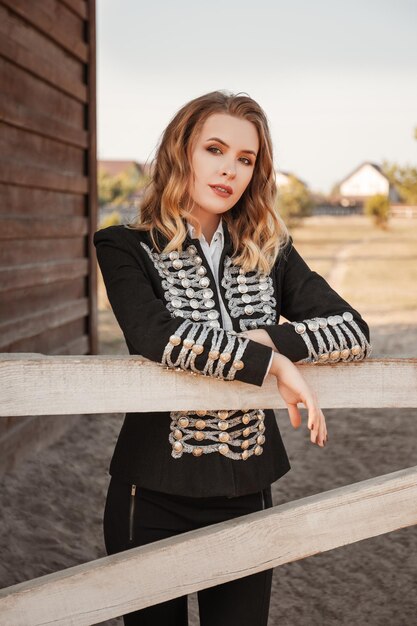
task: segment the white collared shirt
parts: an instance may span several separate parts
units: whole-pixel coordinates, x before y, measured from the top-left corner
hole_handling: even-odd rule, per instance
[[[233,324],[225,306],[220,292],[218,279],[220,258],[224,245],[224,240],[223,221],[221,217],[218,226],[209,245],[203,233],[199,239],[203,251],[212,271],[215,280],[224,326],[225,330],[233,330]],[[192,238],[195,238],[195,227],[187,221],[187,225],[189,233]],[[268,375],[274,354],[274,351],[271,356],[267,371],[265,377]]]

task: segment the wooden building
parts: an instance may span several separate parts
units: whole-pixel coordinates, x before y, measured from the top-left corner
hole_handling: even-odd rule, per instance
[[[0,80],[2,87],[0,95],[0,212],[0,352],[39,353],[51,355],[93,354],[97,351],[96,291],[96,264],[92,237],[97,221],[96,196],[96,97],[95,0],[0,0]],[[31,450],[51,441],[71,423],[69,417],[22,417],[0,419],[0,472],[12,467]]]
[[[280,170],[276,170],[276,179],[277,187],[280,189],[291,186],[293,180],[295,180],[302,184],[307,190],[308,188],[307,183],[291,172]]]
[[[391,185],[387,177],[382,170],[381,166],[373,162],[365,161],[357,167],[339,183],[339,189],[340,201],[343,206],[362,205],[367,198],[376,194],[386,195],[391,202],[400,202],[400,197],[395,187]]]

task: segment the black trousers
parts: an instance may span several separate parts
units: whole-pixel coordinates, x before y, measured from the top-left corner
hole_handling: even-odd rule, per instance
[[[108,489],[104,517],[104,534],[106,549],[109,555],[209,525],[248,514],[272,506],[271,486],[262,491],[242,496],[229,498],[224,496],[199,498],[167,494],[138,487],[132,490],[132,485],[112,477]],[[201,626],[267,626],[270,600],[273,568],[261,572],[211,587],[197,592]],[[125,626],[188,626],[188,596],[185,595],[124,615]]]

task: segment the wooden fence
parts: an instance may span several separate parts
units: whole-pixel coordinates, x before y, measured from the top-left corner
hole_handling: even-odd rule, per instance
[[[53,623],[57,625],[85,625],[94,624],[132,611],[351,543],[417,524],[417,466],[318,494],[156,542],[15,585],[0,591],[0,624],[10,626],[31,626]],[[228,382],[167,370],[137,356],[48,356],[37,354],[12,353],[0,355],[0,416],[123,412],[181,410],[194,410],[208,406],[213,409],[238,409],[243,405],[284,408],[273,376],[269,376],[261,388],[239,382]],[[380,408],[417,406],[417,359],[376,359],[363,362],[327,365],[300,365],[306,379],[316,388],[321,408]]]

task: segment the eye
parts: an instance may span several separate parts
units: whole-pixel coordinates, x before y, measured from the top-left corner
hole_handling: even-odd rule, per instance
[[[221,150],[217,147],[215,146],[211,146],[206,150],[210,151],[214,150],[218,150],[221,154]]]
[[[220,149],[218,147],[214,146],[211,146],[206,149],[214,154],[222,153]],[[240,159],[244,161],[242,162],[245,162],[245,165],[250,166],[252,165],[252,161],[249,159],[245,157],[243,157]],[[218,152],[212,152],[215,151],[218,150]]]

